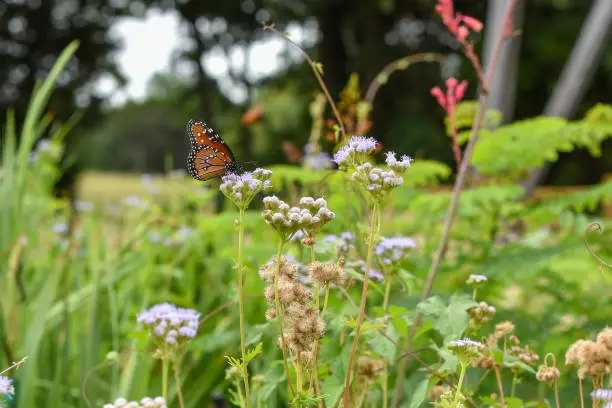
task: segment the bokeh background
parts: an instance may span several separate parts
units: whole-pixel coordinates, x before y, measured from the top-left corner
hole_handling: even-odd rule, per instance
[[[384,149],[408,154],[416,160],[382,216],[384,236],[411,236],[419,243],[402,276],[408,283],[390,297],[398,336],[405,336],[440,237],[456,169],[442,110],[429,91],[451,77],[468,80],[467,101],[478,97],[477,76],[434,10],[435,0],[231,0],[0,0],[0,368],[26,356],[30,359],[14,374],[18,408],[85,407],[84,389],[92,406],[122,396],[133,399],[160,394],[160,365],[147,356],[134,319],[138,311],[164,300],[212,314],[185,359],[181,381],[188,407],[227,406],[226,355],[235,355],[240,346],[235,308],[236,209],[218,192],[218,180],[199,184],[184,173],[188,148],[184,127],[190,118],[205,120],[227,141],[239,160],[274,169],[273,193],[294,204],[301,195],[324,195],[338,216],[322,233],[338,235],[366,224],[367,203],[357,193],[346,200],[342,173],[305,166],[308,141],[317,125],[323,152],[334,153],[333,115],[328,105],[315,127],[312,111],[320,95],[320,85],[303,55],[283,37],[262,27],[271,23],[321,64],[326,84],[334,101],[360,101],[381,71],[400,58],[427,53],[440,54],[436,62],[421,62],[393,72],[379,88],[371,110],[369,136],[377,137]],[[564,375],[559,387],[566,406],[578,406],[576,373],[561,363],[568,346],[579,338],[588,338],[609,323],[611,296],[584,244],[582,235],[590,221],[597,220],[609,231],[612,161],[612,0],[522,0],[513,19],[520,33],[503,48],[499,71],[490,90],[489,109],[501,112],[501,124],[546,115],[573,121],[530,122],[488,138],[478,155],[479,163],[490,170],[481,182],[473,176],[463,197],[434,293],[444,305],[426,326],[457,320],[452,293],[471,295],[464,282],[471,272],[488,275],[489,283],[478,295],[498,309],[495,322],[511,319],[521,340],[542,356],[554,352]],[[263,284],[255,271],[276,252],[276,236],[262,223],[259,196],[245,216],[245,262],[248,270],[246,316],[250,346],[264,341],[264,353],[251,363],[252,374],[264,375],[265,407],[283,407],[287,395],[279,366],[267,364],[280,354],[274,344],[275,328],[264,320]],[[455,0],[456,10],[484,21],[485,31],[472,37],[486,66],[504,10],[505,0]],[[59,75],[47,105],[31,99],[63,50],[75,39],[79,48]],[[354,312],[340,294],[330,295],[330,338]],[[551,403],[550,390],[530,377],[518,386],[524,399]],[[433,368],[446,364],[429,348],[443,329],[420,337],[414,345]],[[426,390],[426,372],[412,363],[404,388]],[[612,256],[610,234],[592,234],[592,247],[605,257]],[[382,284],[374,282],[368,304],[382,304]],[[328,344],[327,358],[340,363],[345,352]],[[304,249],[295,241],[286,252],[300,263]],[[495,382],[490,377],[479,385],[482,396],[495,392]],[[426,406],[424,393],[418,401],[409,391],[403,406]],[[554,161],[539,168],[530,167],[543,151]],[[60,123],[75,124],[64,136]],[[316,254],[332,259],[324,245]],[[171,387],[170,399],[176,407],[176,389]],[[358,300],[358,284],[348,289]],[[28,110],[41,113],[26,121]],[[360,272],[353,271],[354,283],[359,283]],[[380,318],[380,309],[367,312]]]
[[[185,166],[186,146],[183,126],[190,117],[205,120],[218,130],[242,161],[255,161],[262,165],[290,162],[282,143],[289,142],[302,152],[310,131],[309,104],[318,85],[303,57],[289,43],[262,28],[262,23],[273,23],[306,49],[316,61],[323,63],[326,84],[335,98],[354,72],[364,94],[377,73],[395,59],[420,52],[437,52],[447,57],[445,64],[430,63],[418,64],[392,77],[376,96],[372,116],[374,126],[371,132],[387,147],[452,164],[452,154],[442,126],[443,113],[428,91],[450,75],[470,80],[469,97],[476,95],[475,73],[433,10],[433,0],[401,2],[392,0],[344,1],[143,1],[11,0],[0,3],[0,115],[5,116],[8,107],[14,107],[17,118],[22,118],[35,83],[46,74],[60,51],[74,38],[82,42],[75,57],[61,78],[47,110],[55,117],[65,121],[77,108],[85,114],[69,137],[66,155],[76,153],[77,160],[66,162],[66,173],[58,185],[69,188],[81,172],[105,171],[139,173],[158,173]],[[515,20],[523,33],[512,45],[513,50],[504,55],[503,89],[497,89],[496,106],[505,112],[505,121],[536,116],[544,112],[582,30],[598,22],[592,20],[598,2],[578,0],[538,0],[522,2]],[[587,53],[596,55],[589,69],[577,72],[573,81],[582,91],[571,95],[575,105],[561,115],[580,118],[595,102],[612,102],[612,48],[603,33],[599,44],[589,43]],[[579,150],[563,156],[540,181],[544,184],[577,185],[598,182],[612,167],[609,154],[594,159],[585,151]],[[457,1],[457,9],[495,26],[500,1]],[[243,126],[241,115],[258,104],[264,116],[255,126]],[[478,54],[485,52],[490,39],[476,37]],[[598,31],[610,30],[602,20]],[[605,142],[603,152],[610,152],[610,142]]]

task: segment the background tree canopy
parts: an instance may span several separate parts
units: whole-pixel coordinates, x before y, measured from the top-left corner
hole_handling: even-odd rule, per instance
[[[245,1],[221,2],[154,0],[131,2],[116,0],[9,0],[0,5],[0,115],[12,106],[20,119],[36,82],[46,74],[57,55],[73,38],[82,43],[63,76],[50,104],[50,113],[65,120],[76,107],[86,114],[68,142],[82,167],[99,169],[160,173],[166,166],[183,167],[186,154],[184,126],[189,117],[202,118],[218,129],[242,160],[255,160],[263,165],[287,161],[282,142],[290,142],[301,150],[309,135],[309,106],[317,86],[308,66],[287,46],[280,71],[271,77],[255,78],[248,71],[248,57],[240,67],[233,63],[223,79],[214,78],[205,68],[204,61],[213,54],[228,57],[237,50],[246,50],[274,35],[263,30],[261,23],[274,23],[279,30],[298,28],[307,52],[323,65],[325,80],[334,98],[343,89],[352,73],[356,73],[363,93],[379,71],[394,59],[423,52],[437,52],[446,55],[446,64],[418,64],[391,76],[374,100],[372,133],[388,148],[412,153],[416,157],[442,160],[452,165],[452,153],[442,125],[443,112],[428,95],[431,88],[450,75],[470,79],[469,98],[476,94],[474,71],[461,58],[457,45],[434,14],[431,0],[396,2],[392,0]],[[525,3],[515,113],[516,120],[541,114],[593,2],[581,0],[536,0]],[[146,101],[111,107],[103,105],[104,98],[93,91],[93,86],[102,74],[114,76],[119,84],[125,83],[115,60],[120,44],[110,28],[123,17],[141,18],[154,9],[177,13],[185,36],[183,49],[176,52],[172,73],[157,76],[151,83]],[[587,151],[577,151],[562,157],[546,180],[547,184],[582,184],[595,182],[612,169],[611,143],[606,142],[601,157],[593,159]],[[592,83],[576,116],[582,116],[595,102],[612,103],[612,48],[607,45]],[[458,10],[485,20],[487,2],[455,1]],[[264,108],[263,119],[249,128],[241,123],[240,116],[257,103]],[[237,90],[244,98],[237,104],[228,97],[227,88]],[[62,183],[70,183],[73,177],[65,177]]]

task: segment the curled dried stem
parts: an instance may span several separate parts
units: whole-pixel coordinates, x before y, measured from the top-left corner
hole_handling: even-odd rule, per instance
[[[610,264],[605,261],[598,255],[595,252],[589,245],[588,240],[587,233],[591,231],[598,231],[602,234],[602,228],[600,224],[595,221],[587,226],[583,234],[584,238],[585,246],[587,250],[591,255],[599,264],[599,271],[603,279],[604,278],[603,271],[603,267],[612,267],[612,264]]]
[[[324,93],[337,120],[342,140],[347,140],[346,130],[345,130],[341,116],[331,95],[321,75],[322,69],[320,64],[315,63],[302,47],[289,38],[287,35],[280,32],[274,27],[274,24],[268,25],[262,23],[264,30],[270,30],[280,35],[297,49],[305,58],[311,67]]]

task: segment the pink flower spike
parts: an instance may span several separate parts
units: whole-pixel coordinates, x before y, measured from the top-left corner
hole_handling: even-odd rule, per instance
[[[451,93],[458,84],[458,80],[452,77],[450,78],[448,78],[445,83],[447,88],[447,92]]]
[[[475,32],[479,32],[481,31],[483,27],[483,23],[476,19],[472,17],[468,16],[462,16],[461,18],[464,24],[470,29]]]
[[[468,82],[465,80],[458,84],[459,85],[455,88],[455,92],[454,95],[457,102],[459,102],[464,97]]]
[[[442,91],[439,87],[433,87],[430,92],[432,96],[434,96],[437,100],[437,101],[444,110],[447,110],[447,102],[445,94]]]

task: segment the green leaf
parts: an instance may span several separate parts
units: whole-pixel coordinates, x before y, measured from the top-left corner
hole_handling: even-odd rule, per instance
[[[340,376],[334,375],[326,378],[322,383],[322,391],[326,396],[325,401],[327,406],[333,406],[334,403],[339,400],[344,390],[345,386],[344,376]]]
[[[398,350],[396,344],[400,337],[393,324],[390,322],[388,325],[386,332],[387,338],[381,332],[375,332],[372,338],[368,342],[369,345],[374,352],[387,359],[387,361],[393,361],[396,357]]]
[[[428,299],[418,304],[417,308],[434,320],[434,328],[440,332],[444,339],[445,343],[460,337],[468,327],[468,309],[478,304],[465,294],[453,294],[447,306],[437,295]]]
[[[421,381],[411,394],[411,398],[409,408],[417,408],[422,405],[426,398],[429,385],[429,380],[430,379],[426,378]]]

